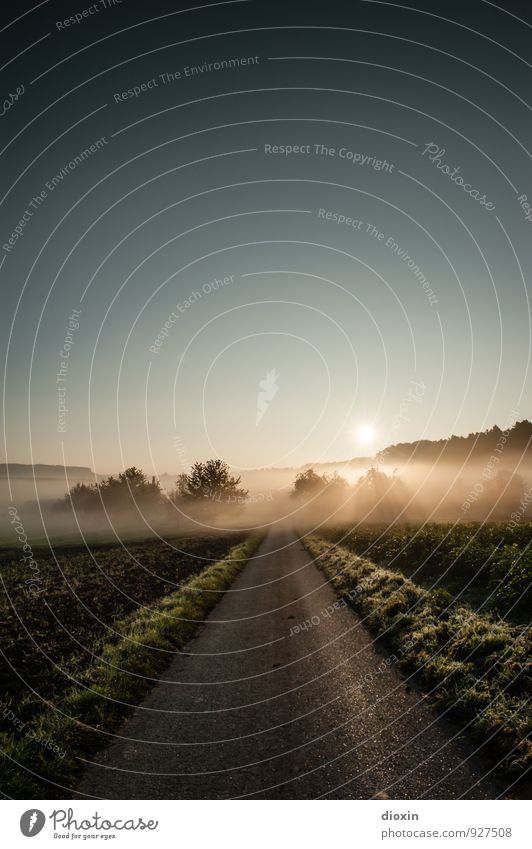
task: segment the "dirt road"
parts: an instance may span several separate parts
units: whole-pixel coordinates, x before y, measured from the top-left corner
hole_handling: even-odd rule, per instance
[[[127,719],[114,742],[88,765],[79,788],[80,794],[105,798],[374,798],[497,798],[503,788],[486,775],[486,767],[474,756],[472,747],[457,737],[457,728],[442,722],[386,655],[375,648],[370,635],[350,609],[333,606],[338,600],[292,531],[271,532],[204,625],[175,660],[143,704]],[[294,634],[295,629],[309,620],[312,624]]]

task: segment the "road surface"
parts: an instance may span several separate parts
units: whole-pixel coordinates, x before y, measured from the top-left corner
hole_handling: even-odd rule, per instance
[[[497,798],[503,788],[486,774],[488,769],[474,753],[474,748],[459,737],[457,727],[439,720],[418,689],[412,685],[383,651],[376,649],[366,628],[348,607],[333,606],[338,599],[292,531],[270,532],[251,561],[142,704],[130,715],[109,747],[92,758],[83,773],[78,796],[105,798],[210,798],[342,799]],[[301,623],[314,623],[295,634]]]

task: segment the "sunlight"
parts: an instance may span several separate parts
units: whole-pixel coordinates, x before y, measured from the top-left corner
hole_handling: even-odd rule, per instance
[[[376,437],[376,431],[372,424],[364,423],[357,426],[354,431],[353,435],[356,442],[366,445],[369,445],[375,441]]]

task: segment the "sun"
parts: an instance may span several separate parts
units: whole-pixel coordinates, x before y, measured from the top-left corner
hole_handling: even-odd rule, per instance
[[[362,423],[357,426],[354,431],[354,437],[356,441],[360,443],[365,445],[369,445],[375,441],[376,437],[376,431],[373,425],[368,423]]]

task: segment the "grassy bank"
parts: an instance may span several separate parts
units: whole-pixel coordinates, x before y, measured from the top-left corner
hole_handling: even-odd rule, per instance
[[[484,612],[492,612],[520,624],[529,622],[532,605],[532,524],[523,522],[517,525],[498,523],[427,524],[422,526],[404,525],[361,524],[354,528],[337,527],[325,530],[319,535],[379,564],[398,570],[424,587],[443,589]]]
[[[525,629],[488,615],[479,614],[466,605],[453,603],[447,591],[424,589],[400,572],[381,567],[352,553],[349,549],[333,545],[312,535],[301,540],[339,593],[363,616],[366,626],[393,651],[401,667],[412,674],[430,690],[431,702],[439,708],[447,710],[483,745],[483,750],[493,762],[501,762],[501,769],[517,776],[523,775],[532,763],[531,718],[529,705],[530,683],[530,637]]]
[[[147,609],[142,607],[114,624],[114,636],[95,646],[94,656],[85,654],[71,658],[63,672],[72,676],[72,685],[46,706],[34,697],[27,697],[23,704],[4,704],[3,712],[10,711],[15,717],[9,719],[11,730],[0,735],[0,745],[3,755],[0,767],[0,790],[12,798],[59,798],[67,796],[80,769],[79,759],[107,743],[106,733],[118,727],[129,708],[140,702],[175,655],[186,643],[200,622],[204,620],[258,547],[261,538],[253,537],[233,548],[223,560],[213,564]]]
[[[77,654],[92,650],[115,629],[115,623],[144,606],[151,607],[157,600],[170,593],[212,564],[227,556],[232,547],[245,540],[245,534],[231,533],[193,537],[176,537],[166,540],[150,540],[102,545],[32,548],[33,569],[23,560],[21,548],[0,551],[0,575],[3,591],[0,595],[0,643],[3,655],[0,670],[0,697],[24,705],[26,696],[33,688],[42,699],[56,700],[71,682],[62,671]],[[6,726],[0,711],[0,732]],[[27,581],[32,580],[37,591],[33,592]]]

